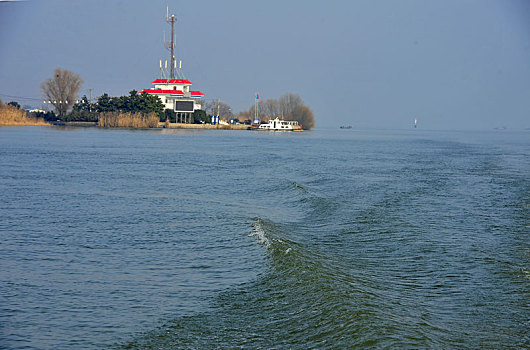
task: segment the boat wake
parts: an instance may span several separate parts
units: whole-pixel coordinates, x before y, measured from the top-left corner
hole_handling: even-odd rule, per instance
[[[268,197],[270,211],[245,220],[247,237],[263,247],[264,271],[254,279],[220,293],[212,300],[208,311],[189,316],[181,316],[123,346],[129,349],[162,348],[212,348],[247,348],[442,348],[449,344],[459,348],[466,344],[466,330],[475,311],[464,309],[470,298],[462,292],[461,284],[475,286],[479,281],[462,269],[473,264],[449,266],[447,258],[451,253],[460,259],[462,244],[454,244],[455,239],[465,243],[465,229],[454,235],[455,225],[451,222],[445,236],[439,236],[441,224],[448,223],[435,217],[426,222],[433,228],[424,225],[423,219],[408,215],[419,200],[432,200],[432,191],[448,188],[442,177],[430,174],[420,187],[410,186],[405,182],[402,189],[391,187],[393,191],[353,191],[349,193],[345,190],[324,192],[320,177],[307,185],[285,179],[280,182],[280,193]],[[291,213],[299,213],[293,217],[284,214],[283,206]],[[497,348],[501,342],[487,343]],[[356,196],[356,200],[344,200],[349,196]]]
[[[359,283],[325,255],[291,238],[299,236],[308,227],[300,224],[281,224],[257,217],[251,219],[249,236],[266,248],[267,271],[253,281],[221,293],[212,301],[211,311],[177,318],[121,347],[129,349],[164,348],[207,348],[215,344],[220,348],[249,347],[265,348],[280,347],[292,347],[300,343],[307,347],[322,347],[328,344],[341,347],[369,344],[373,339],[367,329],[362,336],[356,336],[367,324],[363,319],[377,317],[369,309],[371,296],[359,289]]]

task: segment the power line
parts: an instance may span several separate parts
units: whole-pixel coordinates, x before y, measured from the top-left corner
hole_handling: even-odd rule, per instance
[[[41,98],[34,98],[30,97],[16,96],[11,95],[3,94],[0,93],[0,96],[11,98],[26,100],[43,101],[43,99]]]
[[[25,97],[21,96],[17,96],[4,94],[0,93],[0,97],[5,97],[22,100],[29,100],[43,102],[47,101],[49,99],[43,98]],[[87,89],[90,90],[90,102],[92,99],[92,90],[94,89]],[[78,100],[82,100],[80,99],[76,99],[76,103]]]

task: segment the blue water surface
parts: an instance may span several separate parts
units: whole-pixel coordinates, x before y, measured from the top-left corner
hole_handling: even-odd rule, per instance
[[[529,348],[530,296],[530,136],[527,131],[324,130],[299,133],[284,133],[214,130],[129,130],[89,128],[27,127],[0,128],[0,348],[20,349],[123,348],[330,348],[345,347],[470,348]]]

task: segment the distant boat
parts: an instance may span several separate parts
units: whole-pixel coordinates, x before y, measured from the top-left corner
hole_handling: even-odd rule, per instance
[[[506,130],[506,127],[504,126],[499,126],[493,129],[497,130]]]
[[[353,129],[354,127],[350,125],[346,126],[340,126],[340,129]]]
[[[418,122],[416,118],[414,120],[414,128],[417,128],[417,122]]]

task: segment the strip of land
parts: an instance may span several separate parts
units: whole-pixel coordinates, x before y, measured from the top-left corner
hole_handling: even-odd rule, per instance
[[[249,126],[242,124],[219,125],[205,124],[196,124],[174,123],[169,123],[169,125],[162,122],[158,124],[160,128],[183,129],[214,129],[237,130],[247,130]]]
[[[180,129],[188,129],[219,130],[247,130],[250,125],[240,124],[221,125],[201,124],[172,123],[167,124],[164,122],[159,122],[157,128]],[[81,127],[97,127],[99,126],[97,122],[55,122],[51,124],[58,126]],[[128,128],[134,128],[133,126]]]

